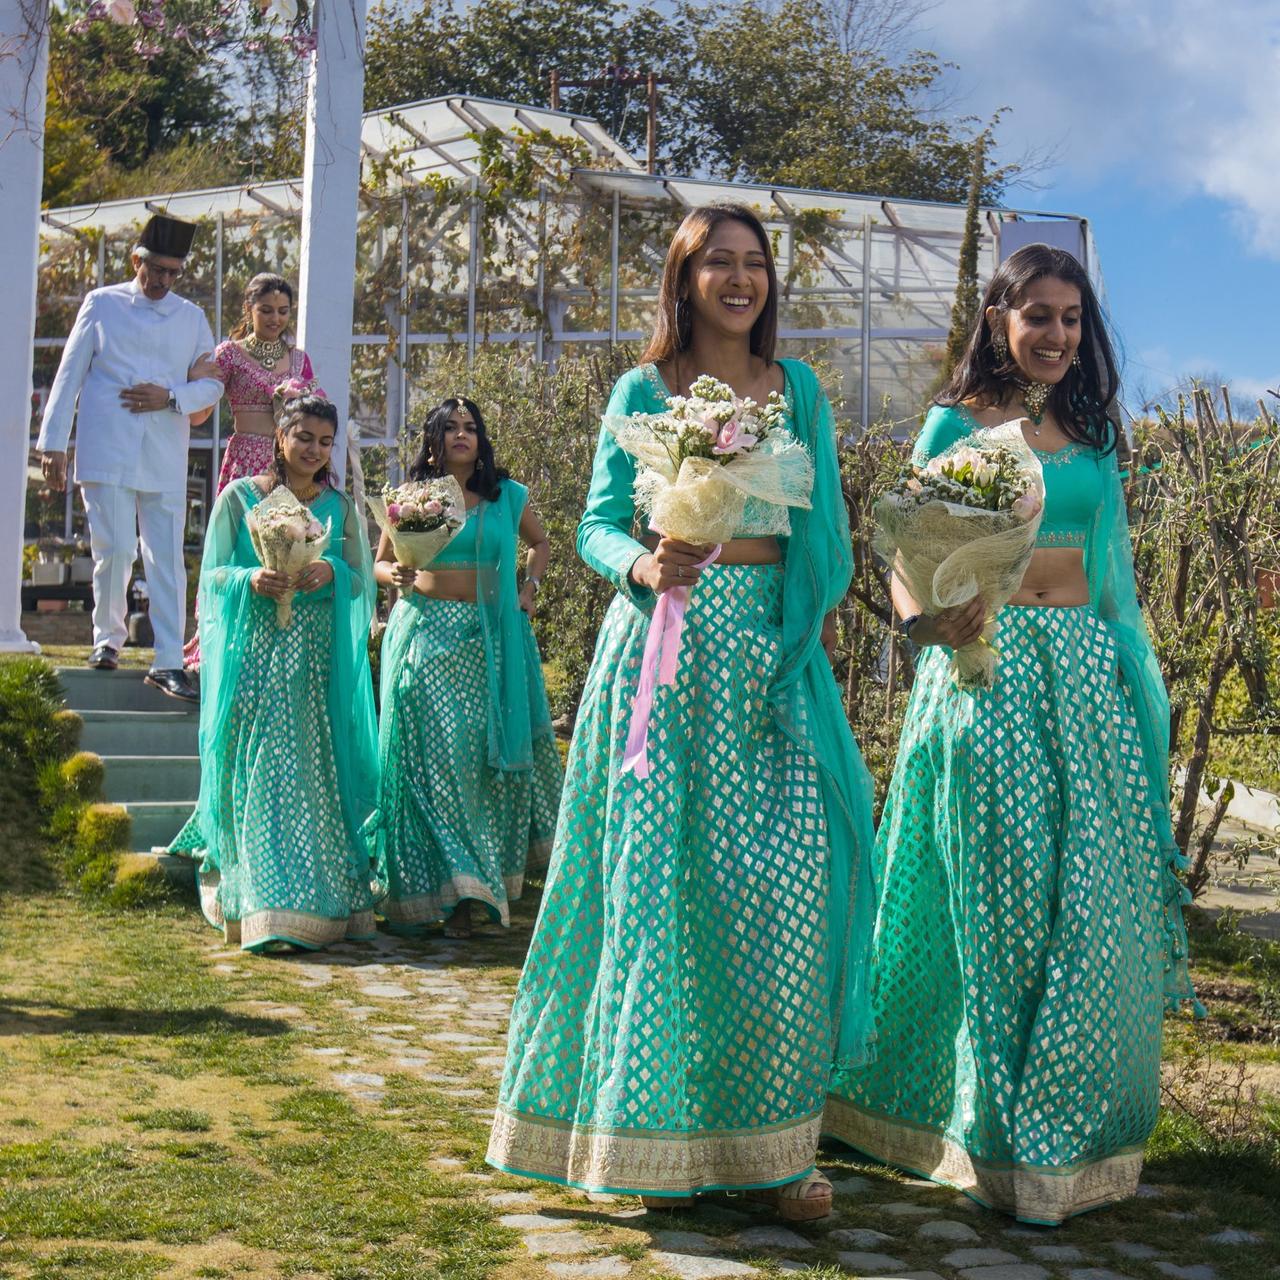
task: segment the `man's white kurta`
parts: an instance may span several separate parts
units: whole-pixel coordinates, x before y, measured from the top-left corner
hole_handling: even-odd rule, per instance
[[[38,447],[44,451],[65,451],[78,404],[75,479],[79,484],[100,483],[146,492],[186,492],[190,431],[188,415],[218,402],[223,385],[214,378],[188,382],[187,372],[199,356],[212,353],[215,341],[202,308],[171,293],[154,303],[133,282],[96,289],[86,296],[67,342],[43,418]],[[178,409],[133,414],[119,401],[122,390],[141,383],[151,383],[175,392]]]

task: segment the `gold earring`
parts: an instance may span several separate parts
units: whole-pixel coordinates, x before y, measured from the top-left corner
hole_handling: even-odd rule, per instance
[[[1008,362],[1009,356],[1009,347],[1007,337],[1003,330],[992,326],[991,343],[998,364],[1002,365]]]

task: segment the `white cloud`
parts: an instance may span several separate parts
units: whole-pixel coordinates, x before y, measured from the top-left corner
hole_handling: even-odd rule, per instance
[[[1009,154],[1029,148],[1056,150],[1061,172],[1088,183],[1115,178],[1169,189],[1172,199],[1195,193],[1219,198],[1232,209],[1243,238],[1253,251],[1280,259],[1280,6],[1270,0],[1082,0],[1072,5],[1047,6],[1040,0],[943,0],[925,19],[920,42],[961,65],[953,80],[962,90],[965,108],[983,116],[1002,105],[1013,108],[999,135]]]

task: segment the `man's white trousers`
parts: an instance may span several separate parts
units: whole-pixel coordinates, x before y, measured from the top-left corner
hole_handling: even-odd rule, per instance
[[[93,643],[121,650],[127,635],[127,589],[140,538],[145,577],[150,601],[149,612],[155,638],[154,670],[182,670],[186,609],[186,576],[183,555],[183,538],[186,516],[185,492],[151,492],[98,483],[81,484],[88,521],[94,566]]]

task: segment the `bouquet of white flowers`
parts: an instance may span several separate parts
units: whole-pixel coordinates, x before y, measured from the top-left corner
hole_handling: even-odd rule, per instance
[[[782,509],[780,532],[790,531],[785,508],[810,508],[814,472],[808,451],[783,424],[789,409],[785,398],[773,391],[764,405],[735,395],[727,385],[704,374],[691,385],[689,397],[671,396],[666,412],[604,419],[620,447],[640,462],[635,483],[636,507],[647,515],[652,529],[689,544],[714,546],[702,567],[714,562],[722,545],[742,527],[746,500],[753,497]],[[648,728],[655,687],[675,682],[684,617],[690,588],[677,586],[661,594],[649,626],[623,764],[640,778],[648,775]]]
[[[1033,552],[1044,504],[1042,464],[1025,441],[1020,420],[972,434],[921,466],[910,466],[874,505],[877,530],[873,544],[928,614],[982,597],[990,610],[982,637],[952,654],[953,673],[960,687],[990,688],[994,683],[998,653],[992,642],[997,612],[1018,589]]]
[[[408,481],[397,487],[386,486],[381,497],[367,497],[366,501],[378,525],[390,538],[397,562],[418,569],[426,568],[463,527],[466,519],[465,499],[459,482],[452,475],[421,481]]]
[[[331,528],[329,524],[322,526],[309,509],[285,485],[278,485],[250,511],[246,518],[252,545],[264,568],[295,577],[301,570],[321,557],[329,542]],[[290,590],[276,602],[276,623],[279,628],[286,628],[292,620],[292,602],[296,591]]]
[[[746,498],[753,497],[783,507],[809,508],[813,479],[812,462],[805,448],[783,425],[788,409],[785,398],[773,391],[764,405],[736,396],[727,385],[704,374],[691,385],[689,397],[673,396],[665,413],[606,418],[605,425],[625,451],[641,462],[634,491],[638,508],[648,516],[650,525],[670,537],[694,544],[719,544],[733,537],[741,522]]]

